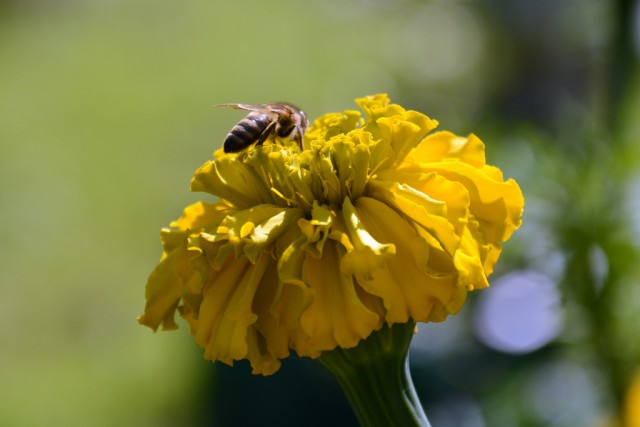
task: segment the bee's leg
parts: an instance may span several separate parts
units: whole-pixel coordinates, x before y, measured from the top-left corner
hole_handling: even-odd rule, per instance
[[[263,144],[273,132],[277,123],[278,122],[274,121],[268,125],[264,130],[257,141],[256,145],[258,146]]]
[[[300,148],[301,152],[302,151],[304,150],[302,142],[302,133],[299,127],[297,126],[296,126],[293,131],[291,135],[291,138],[297,143]]]

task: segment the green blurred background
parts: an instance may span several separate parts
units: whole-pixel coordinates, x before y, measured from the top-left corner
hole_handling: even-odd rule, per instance
[[[394,101],[439,119],[442,128],[461,134],[476,133],[486,142],[489,161],[519,181],[527,200],[524,226],[507,245],[491,289],[472,295],[461,313],[442,324],[422,325],[411,354],[415,383],[434,426],[614,426],[624,407],[633,372],[640,363],[640,272],[638,268],[640,181],[637,142],[640,137],[640,92],[638,87],[639,11],[634,1],[555,0],[367,0],[188,2],[157,0],[3,0],[0,5],[0,422],[4,426],[354,426],[356,421],[333,379],[313,361],[292,357],[275,377],[253,377],[244,362],[232,369],[205,362],[183,323],[179,332],[154,334],[134,321],[144,307],[144,283],[160,257],[159,229],[178,217],[185,206],[205,196],[188,193],[191,173],[206,161],[241,114],[212,108],[217,103],[290,101],[304,107],[309,116],[352,108],[354,98],[386,91]]]

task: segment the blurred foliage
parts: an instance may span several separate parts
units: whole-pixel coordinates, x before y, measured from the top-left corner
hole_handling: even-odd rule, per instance
[[[0,230],[1,377],[0,420],[7,426],[143,425],[354,425],[354,418],[333,380],[315,363],[293,357],[275,377],[252,377],[247,366],[218,367],[203,361],[185,326],[177,333],[152,334],[134,322],[144,305],[144,283],[160,254],[158,231],[199,196],[188,193],[190,174],[210,156],[239,115],[210,107],[223,102],[254,103],[287,100],[303,106],[310,116],[351,107],[354,97],[386,91],[398,103],[423,111],[457,134],[476,133],[487,143],[489,160],[519,181],[527,199],[524,227],[509,244],[496,278],[514,269],[542,272],[558,284],[563,298],[564,331],[554,341],[531,353],[510,354],[487,347],[473,332],[476,294],[460,315],[446,322],[422,327],[427,350],[413,353],[415,383],[435,426],[542,426],[611,425],[622,411],[633,370],[640,365],[638,240],[640,217],[638,49],[630,36],[638,24],[633,2],[588,0],[493,0],[471,1],[359,0],[214,2],[31,0],[0,3]]]

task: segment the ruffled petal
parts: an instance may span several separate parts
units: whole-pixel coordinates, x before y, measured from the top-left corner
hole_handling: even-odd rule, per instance
[[[354,207],[349,199],[345,199],[343,204],[342,215],[339,221],[333,232],[333,238],[341,243],[346,252],[340,259],[340,270],[345,274],[355,275],[357,277],[370,277],[374,271],[385,266],[386,260],[390,257],[395,255],[396,251],[394,244],[384,244],[377,241],[366,229],[360,220]]]
[[[480,140],[474,136],[467,138],[458,137],[448,132],[440,132],[426,138],[408,157],[408,161],[418,163],[424,172],[433,171],[451,181],[457,182],[463,185],[469,193],[470,203],[470,212],[482,223],[481,232],[486,241],[495,242],[506,241],[521,224],[524,202],[522,193],[517,183],[511,179],[503,182],[501,173],[496,173],[495,168],[484,166],[484,146]]]
[[[459,182],[468,190],[470,201],[470,211],[482,224],[482,234],[486,241],[497,242],[506,241],[516,229],[520,227],[524,201],[522,193],[516,182],[510,179],[505,182],[495,181],[481,171],[463,163],[450,162],[422,165],[428,169],[434,171],[452,181]]]
[[[377,174],[377,180],[370,182],[375,186],[378,181],[396,182],[400,187],[413,189],[425,195],[427,206],[422,206],[423,197],[414,198],[420,205],[419,211],[429,208],[429,214],[445,217],[459,235],[466,224],[470,205],[468,190],[461,184],[447,179],[432,171],[427,171],[418,165],[404,165],[398,169],[392,169],[381,171]]]
[[[269,189],[256,173],[254,169],[249,167],[236,156],[229,156],[225,155],[214,161],[207,162],[196,171],[191,182],[191,190],[209,193],[227,201],[235,207],[242,209],[265,203],[275,203],[273,195]]]
[[[258,318],[254,326],[256,333],[256,343],[259,347],[253,351],[257,355],[249,358],[259,360],[255,363],[252,361],[253,368],[262,371],[274,366],[272,359],[277,360],[289,357],[289,347],[290,337],[294,332],[299,316],[306,306],[297,304],[295,300],[296,287],[288,286],[284,288],[278,277],[277,267],[272,261],[268,265],[260,285],[256,292],[253,304],[253,308]],[[297,313],[291,317],[290,313]],[[301,296],[300,291],[297,296]]]
[[[396,255],[387,259],[385,268],[374,271],[371,278],[358,277],[358,283],[368,292],[381,298],[387,311],[386,319],[388,323],[404,323],[411,317],[418,321],[426,321],[440,319],[443,309],[454,309],[458,307],[460,298],[464,299],[465,292],[460,292],[457,286],[457,271],[441,272],[435,274],[427,271],[427,267],[430,249],[425,241],[407,221],[392,209],[383,203],[371,198],[362,197],[356,202],[355,207],[361,221],[374,238],[381,242],[393,241],[396,247]]]
[[[223,202],[211,203],[197,202],[184,209],[182,217],[177,220],[172,222],[170,225],[182,231],[191,230],[207,230],[217,226],[227,214],[233,211],[232,207]]]
[[[460,246],[456,252],[454,257],[454,261],[456,268],[459,272],[458,281],[459,286],[464,287],[468,290],[479,289],[484,288],[489,286],[487,275],[490,274],[486,269],[488,263],[486,262],[488,254],[493,247],[484,243],[479,231],[479,225],[477,221],[471,220],[465,229],[462,237]]]
[[[166,330],[174,329],[178,327],[173,319],[179,303],[185,292],[185,289],[202,287],[206,279],[208,268],[199,248],[188,247],[188,240],[185,232],[172,232],[164,229],[163,236],[167,250],[163,255],[163,259],[151,274],[147,283],[145,296],[146,304],[144,313],[138,317],[139,323],[150,327],[155,331],[159,326]]]
[[[374,139],[384,141],[392,150],[385,163],[381,163],[381,167],[393,167],[405,157],[425,136],[429,132],[438,126],[438,122],[429,118],[423,114],[415,111],[408,111],[396,104],[391,104],[386,94],[380,94],[355,100],[364,111],[368,120],[364,130],[371,133]]]
[[[205,358],[212,360],[218,360],[230,365],[236,360],[247,358],[249,349],[247,339],[248,327],[257,321],[257,316],[252,310],[253,299],[257,288],[261,281],[269,260],[269,256],[263,253],[253,265],[248,260],[240,260],[229,257],[227,262],[218,272],[212,273],[205,287],[195,337],[196,343],[205,349]]]
[[[459,244],[459,237],[455,232],[455,227],[446,216],[447,208],[445,202],[434,199],[423,193],[405,184],[389,181],[376,181],[372,180],[369,185],[371,196],[376,199],[394,208],[411,219],[417,224],[430,233],[436,241],[431,240],[432,246],[441,247],[449,254],[453,254]]]
[[[297,209],[284,209],[278,206],[266,205],[259,205],[253,208],[234,212],[227,215],[218,227],[212,240],[228,240],[233,247],[237,258],[247,257],[251,262],[255,262],[256,258],[266,247],[271,245],[284,232],[302,216],[302,212]]]
[[[472,134],[467,138],[458,136],[448,131],[439,131],[430,135],[421,142],[411,153],[411,158],[420,163],[439,162],[453,159],[467,163],[475,167],[480,168],[485,167],[485,147],[481,140]]]
[[[359,111],[353,110],[347,110],[340,113],[329,113],[317,118],[307,131],[304,139],[310,143],[314,141],[318,141],[320,145],[324,145],[325,141],[339,134],[345,134],[361,126],[363,122]]]
[[[342,249],[332,241],[324,245],[322,256],[318,258],[307,254],[303,268],[303,278],[312,291],[313,299],[310,305],[302,314],[300,318],[300,326],[306,335],[306,339],[298,338],[294,343],[294,347],[299,355],[317,357],[321,351],[333,349],[338,346],[344,348],[354,347],[360,340],[366,337],[374,330],[382,326],[381,318],[367,307],[358,297],[355,284],[351,275],[343,274],[339,269],[329,267],[339,265]]]

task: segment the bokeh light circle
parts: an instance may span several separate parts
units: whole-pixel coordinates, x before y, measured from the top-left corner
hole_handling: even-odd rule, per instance
[[[534,351],[549,343],[560,333],[563,323],[560,301],[560,296],[556,286],[548,276],[534,271],[518,271],[510,273],[499,278],[492,283],[491,288],[482,293],[475,315],[475,332],[478,338],[486,345],[496,350],[507,353],[522,354]]]

